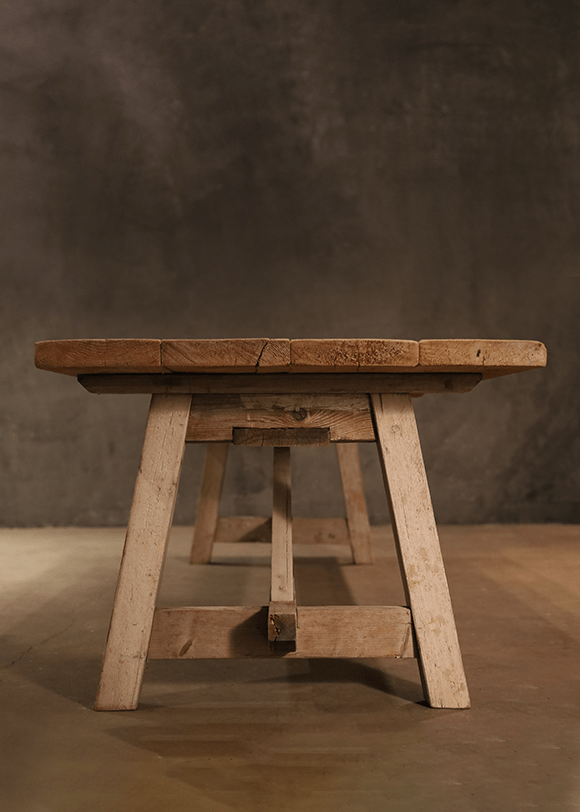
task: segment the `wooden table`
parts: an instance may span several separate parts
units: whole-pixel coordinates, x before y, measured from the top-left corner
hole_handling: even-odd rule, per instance
[[[96,706],[100,710],[136,709],[146,660],[237,657],[417,657],[426,700],[434,707],[467,708],[470,703],[411,399],[424,394],[469,392],[483,379],[545,366],[546,347],[535,341],[338,339],[229,339],[217,340],[81,339],[38,342],[35,361],[38,368],[75,376],[90,393],[148,393],[152,395],[141,460],[135,488]],[[185,442],[228,443],[274,447],[274,485],[272,523],[272,572],[270,601],[267,606],[156,608],[156,597],[173,514]],[[293,576],[290,474],[291,446],[373,442],[377,444],[393,525],[407,605],[403,607],[297,607]]]

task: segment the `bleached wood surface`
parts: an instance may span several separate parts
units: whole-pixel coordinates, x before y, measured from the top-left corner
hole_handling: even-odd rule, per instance
[[[158,587],[174,510],[185,444],[185,435],[190,402],[189,395],[153,395],[152,398],[128,526],[96,703],[96,710],[128,710],[136,708],[144,671]]]
[[[149,651],[149,659],[205,659],[269,657],[302,658],[407,658],[415,656],[411,631],[410,611],[404,607],[324,606],[298,606],[297,614],[296,651],[272,649],[268,643],[267,627],[269,606],[227,607],[191,607],[161,608],[156,610]]]
[[[341,517],[323,518],[293,517],[293,526],[292,530],[293,544],[317,544],[332,545],[337,544],[346,545],[350,544],[347,521]],[[255,542],[271,543],[271,517],[249,516],[218,517],[215,543]]]
[[[411,399],[408,395],[372,395],[377,433],[377,442],[396,542],[401,560],[401,573],[412,615],[419,651],[419,658],[425,693],[432,707],[469,708],[470,702],[451,603]]]

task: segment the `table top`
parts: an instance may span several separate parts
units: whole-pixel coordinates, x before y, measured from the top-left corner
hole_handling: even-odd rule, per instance
[[[294,339],[239,338],[235,339],[72,339],[36,342],[35,363],[38,368],[68,375],[204,373],[437,373],[480,373],[484,379],[545,366],[547,357],[546,347],[540,342],[525,340],[436,339],[420,341],[391,339]]]

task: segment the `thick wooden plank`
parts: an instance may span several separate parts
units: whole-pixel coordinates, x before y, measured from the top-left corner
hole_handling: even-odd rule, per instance
[[[542,343],[535,341],[523,341],[460,339],[449,340],[438,339],[419,341],[419,364],[421,368],[436,371],[445,371],[452,367],[458,371],[473,372],[481,371],[484,378],[493,377],[545,366],[547,361],[547,351]]]
[[[374,442],[374,431],[368,398],[364,395],[339,396],[333,395],[235,395],[194,395],[187,435],[187,442],[222,442],[233,441],[233,428],[243,429],[330,429],[330,441],[348,441]],[[258,434],[253,440],[250,432],[244,440],[244,432],[238,431],[236,444],[260,444]],[[272,445],[286,445],[282,431],[279,444],[273,439]],[[308,437],[306,433],[303,440],[308,444]],[[326,442],[321,434],[318,440]]]
[[[79,375],[78,380],[89,392],[99,394],[173,393],[216,394],[238,393],[243,394],[290,394],[294,393],[317,394],[398,393],[422,394],[427,393],[463,393],[471,391],[482,379],[481,373],[459,374],[449,373],[353,374],[283,374],[259,375],[177,374],[159,375]]]
[[[285,339],[249,338],[247,339],[205,339],[161,340],[161,354],[163,366],[168,370],[176,372],[189,372],[212,373],[219,372],[252,373],[257,371],[272,372],[285,371],[290,365],[290,341]]]
[[[411,399],[408,395],[372,395],[377,435],[377,442],[397,547],[401,563],[401,570],[417,638],[424,688],[431,707],[462,708],[469,707],[469,698],[449,593]]]
[[[370,538],[370,527],[363,485],[358,448],[356,444],[336,444],[342,483],[350,538],[354,561],[358,564],[373,564]]]
[[[243,446],[272,447],[315,446],[330,446],[330,429],[326,428],[272,428],[262,429],[233,427],[233,444]]]
[[[411,658],[415,656],[412,637],[410,611],[404,607],[371,607],[349,606],[297,607],[296,651],[273,650],[269,647],[267,632],[268,607],[190,607],[164,608],[156,610],[148,656],[151,660],[166,659],[268,658],[281,656],[293,658]]]
[[[257,373],[267,373],[284,372],[289,369],[291,360],[291,343],[289,339],[268,339],[264,347],[258,360]]]
[[[202,477],[202,481],[197,508],[195,526],[190,557],[190,563],[195,564],[207,563],[210,561],[217,528],[219,507],[229,446],[227,443],[213,443],[207,445]]]
[[[323,518],[293,517],[292,530],[292,545],[301,544],[349,545],[350,541],[346,519],[341,517]],[[252,542],[271,543],[271,517],[243,516],[235,517],[223,517],[218,519],[215,543]]]
[[[156,339],[70,339],[72,340],[38,341],[35,346],[35,366],[41,369],[76,376],[80,374],[105,373],[161,373],[161,342]]]
[[[42,369],[74,375],[100,373],[154,372],[231,374],[236,373],[354,373],[358,374],[420,372],[483,372],[485,377],[544,366],[546,362],[546,348],[540,342],[478,339],[440,339],[417,341],[392,339],[293,339],[241,338],[235,339],[77,339],[38,342],[36,346],[36,365]]]
[[[267,341],[265,338],[251,338],[249,339],[200,339],[162,340],[161,352],[163,365],[166,369],[175,372],[183,372],[196,371],[209,373],[218,371],[227,372],[231,370],[242,373],[247,372],[255,372],[260,355]]]
[[[291,471],[291,448],[274,448],[271,571],[270,606],[268,616],[268,638],[271,643],[293,641],[296,637],[296,601],[293,568],[292,545]]]
[[[348,373],[401,371],[401,368],[412,370],[419,361],[418,345],[416,341],[383,339],[293,339],[291,343],[291,372],[301,373],[320,372],[341,372]]]
[[[153,395],[128,526],[99,688],[95,708],[99,710],[130,710],[137,707],[153,619],[156,596],[174,509],[183,455],[190,400],[188,395]]]

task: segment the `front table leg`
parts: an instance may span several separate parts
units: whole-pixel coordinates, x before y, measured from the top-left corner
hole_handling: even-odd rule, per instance
[[[470,703],[448,588],[411,399],[410,395],[371,395],[379,453],[401,568],[401,572],[415,630],[419,653],[419,664],[426,698],[432,707],[455,708],[468,708]]]
[[[159,582],[172,521],[184,451],[187,425],[192,395],[172,394],[157,394],[152,396],[145,436],[130,515],[98,693],[95,706],[96,710],[131,710],[137,707],[148,649]]]

